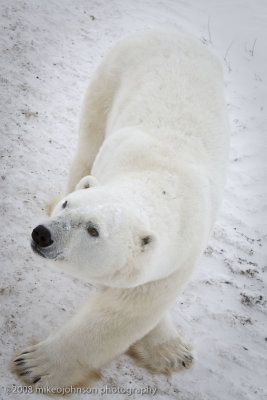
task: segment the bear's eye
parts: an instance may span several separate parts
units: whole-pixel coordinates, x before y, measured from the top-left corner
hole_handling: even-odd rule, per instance
[[[93,227],[89,227],[87,230],[90,235],[90,236],[94,237],[98,237],[99,235],[99,233],[97,229]]]
[[[66,200],[62,205],[63,210],[65,208],[66,208],[68,201]]]
[[[148,244],[152,241],[152,238],[149,236],[145,236],[147,237],[143,237],[141,240],[142,246],[144,246]]]
[[[150,248],[150,243],[154,241],[153,235],[148,235],[146,236],[141,238],[141,250],[142,252],[146,251],[146,249]]]

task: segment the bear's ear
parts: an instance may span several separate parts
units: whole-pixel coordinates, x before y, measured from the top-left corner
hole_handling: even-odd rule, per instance
[[[96,178],[90,175],[83,177],[76,186],[75,189],[76,190],[87,189],[98,185]]]
[[[148,233],[141,236],[141,245],[142,251],[144,251],[152,246],[155,241],[155,238],[153,234]]]

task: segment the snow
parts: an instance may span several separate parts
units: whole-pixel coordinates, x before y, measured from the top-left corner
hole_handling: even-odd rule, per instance
[[[9,363],[15,349],[26,346],[32,336],[44,337],[68,318],[85,298],[95,291],[90,285],[56,270],[51,264],[33,255],[29,243],[30,231],[44,216],[44,204],[64,186],[70,161],[76,146],[78,117],[84,92],[94,70],[108,49],[121,38],[131,33],[154,28],[175,28],[192,33],[204,42],[220,59],[224,68],[226,95],[232,132],[229,174],[223,205],[211,239],[191,281],[171,310],[176,323],[194,347],[195,362],[192,368],[169,377],[150,374],[136,365],[124,354],[104,368],[102,380],[95,383],[96,393],[85,395],[91,399],[147,398],[152,396],[138,393],[142,388],[158,389],[155,398],[189,400],[238,400],[267,399],[266,274],[267,267],[266,206],[267,98],[267,56],[266,49],[267,19],[267,4],[265,0],[187,0],[113,0],[109,1],[63,0],[11,0],[0,2],[1,14],[1,56],[0,60],[1,82],[0,110],[1,116],[1,278],[0,289],[1,311],[1,350],[2,360],[0,371],[3,399],[29,399],[28,394],[7,393],[7,388],[21,384],[9,371]],[[103,393],[105,386],[137,390],[132,395]],[[33,394],[31,398],[47,398],[43,395]],[[81,394],[73,394],[73,399],[81,398]]]

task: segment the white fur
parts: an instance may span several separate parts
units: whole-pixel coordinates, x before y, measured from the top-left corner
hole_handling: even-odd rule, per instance
[[[216,58],[197,39],[178,33],[153,32],[125,38],[109,53],[98,69],[86,94],[81,115],[78,150],[71,167],[66,193],[54,210],[51,219],[44,224],[51,231],[54,244],[41,250],[44,256],[57,259],[59,266],[99,286],[99,292],[67,324],[38,345],[34,346],[26,357],[29,363],[36,362],[36,370],[23,378],[30,383],[36,374],[41,377],[37,385],[67,386],[83,379],[85,367],[92,370],[100,367],[134,344],[135,355],[149,368],[158,372],[176,370],[179,365],[187,366],[190,356],[166,314],[168,308],[182,290],[207,243],[221,200],[227,167],[229,131],[224,98],[221,68]],[[99,231],[99,237],[91,237],[87,230],[91,225]],[[66,208],[61,207],[67,201]]]

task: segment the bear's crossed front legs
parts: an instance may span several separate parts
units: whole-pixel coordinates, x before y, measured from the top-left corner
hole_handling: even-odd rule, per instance
[[[146,368],[153,373],[161,373],[170,374],[183,368],[189,368],[193,360],[193,358],[190,352],[190,346],[183,341],[181,337],[177,332],[171,320],[169,313],[166,313],[156,327],[141,339],[132,345],[128,350],[127,354],[134,358],[137,364]]]
[[[174,299],[171,288],[166,292],[162,292],[162,284],[168,288],[168,284],[165,280],[154,282],[133,289],[103,289],[86,304],[77,314],[55,333],[50,335],[47,339],[33,346],[24,349],[12,360],[12,368],[25,383],[39,387],[61,388],[65,387],[88,385],[95,375],[95,371],[118,355],[123,353],[131,346],[129,353],[133,356],[144,366],[155,372],[163,372],[167,373],[190,365],[192,358],[186,345],[182,343],[181,338],[177,334],[168,316],[162,317],[166,309]]]

